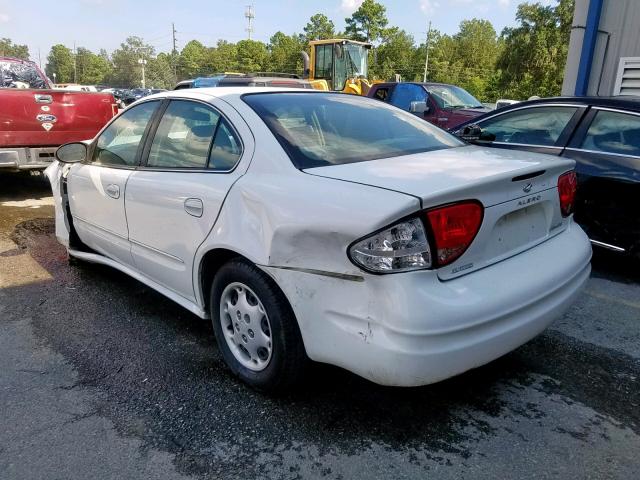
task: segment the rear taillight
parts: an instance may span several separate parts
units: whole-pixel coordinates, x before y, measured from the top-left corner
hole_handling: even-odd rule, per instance
[[[442,266],[452,263],[464,253],[478,233],[483,217],[483,206],[476,201],[468,201],[427,210],[426,215],[431,226],[436,252],[437,265]]]
[[[567,217],[573,213],[575,199],[577,188],[577,177],[575,171],[569,171],[559,176],[557,185],[562,216]]]
[[[422,215],[422,219],[415,217],[404,220],[355,242],[349,247],[349,256],[354,263],[365,270],[375,273],[391,273],[432,268],[447,265],[461,256],[474,239],[482,223],[483,207],[478,201],[466,201],[428,210]]]

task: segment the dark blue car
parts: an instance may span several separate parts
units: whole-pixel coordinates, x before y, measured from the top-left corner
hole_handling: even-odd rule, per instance
[[[561,97],[535,100],[515,104],[477,117],[456,127],[451,132],[468,141],[489,147],[526,150],[575,159],[579,184],[575,215],[576,221],[582,225],[594,245],[640,258],[640,97],[616,97]]]

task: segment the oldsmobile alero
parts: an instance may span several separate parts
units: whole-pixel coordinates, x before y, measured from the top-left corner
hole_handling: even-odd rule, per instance
[[[91,141],[63,145],[47,172],[53,187],[56,209],[56,233],[72,258],[109,265],[143,282],[202,318],[211,318],[220,353],[233,373],[252,386],[265,390],[284,389],[302,377],[310,360],[335,364],[382,385],[411,386],[434,383],[491,361],[535,337],[568,308],[589,276],[591,249],[587,237],[571,218],[576,186],[574,161],[531,153],[468,146],[454,136],[395,107],[371,99],[334,93],[255,88],[215,88],[166,92],[143,99],[121,113]]]

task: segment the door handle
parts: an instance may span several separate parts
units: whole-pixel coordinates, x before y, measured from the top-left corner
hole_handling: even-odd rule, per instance
[[[53,101],[52,95],[44,94],[36,94],[34,95],[35,101],[36,103],[47,104],[51,104]]]
[[[105,191],[107,195],[115,199],[118,199],[120,195],[120,188],[118,185],[114,184],[110,184],[106,187]]]
[[[203,213],[203,203],[201,199],[195,198],[187,198],[184,202],[184,208],[186,212],[190,215],[197,217],[201,217]]]

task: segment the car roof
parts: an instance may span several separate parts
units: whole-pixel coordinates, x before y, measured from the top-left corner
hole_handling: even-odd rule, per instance
[[[611,108],[636,112],[640,112],[640,97],[634,96],[612,96],[608,97],[586,96],[582,97],[576,96],[561,96],[557,97],[543,98],[533,100],[529,100],[516,103],[503,107],[498,110],[494,110],[472,118],[455,127],[456,130],[469,124],[476,123],[494,115],[524,108],[531,106],[552,104],[585,106]]]
[[[425,82],[405,81],[400,82],[389,82],[377,83],[372,86],[378,87],[385,86],[389,86],[403,84],[410,84],[423,86],[427,87],[432,86],[450,86],[454,87],[458,85],[436,82]]]
[[[163,92],[144,97],[146,99],[177,98],[177,97],[186,98],[195,98],[204,99],[207,97],[225,99],[237,98],[245,94],[270,93],[285,93],[308,94],[338,94],[347,95],[340,92],[322,91],[314,89],[304,89],[292,87],[266,87],[244,86],[227,86],[223,87],[208,87],[187,89],[173,90]]]

